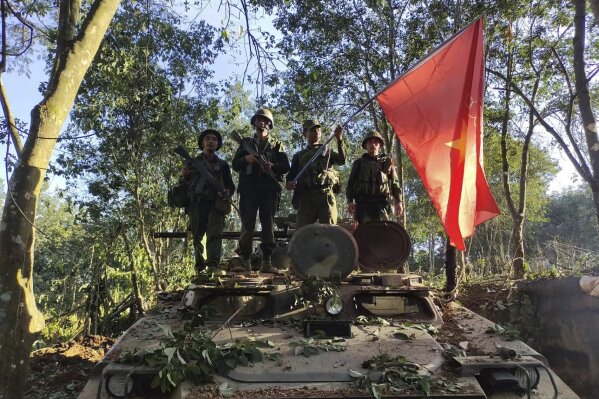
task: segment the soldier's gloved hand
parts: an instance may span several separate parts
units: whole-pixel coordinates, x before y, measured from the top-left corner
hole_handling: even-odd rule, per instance
[[[344,130],[342,126],[338,124],[334,132],[335,136],[338,141],[341,141],[343,138],[343,134]]]
[[[286,189],[289,190],[294,190],[297,184],[293,181],[287,181],[286,184]]]
[[[353,216],[355,214],[356,204],[352,202],[348,203],[347,204],[347,210],[349,214]]]
[[[257,163],[257,159],[256,155],[250,154],[249,154],[244,157],[244,158],[246,162],[250,164],[254,164]]]

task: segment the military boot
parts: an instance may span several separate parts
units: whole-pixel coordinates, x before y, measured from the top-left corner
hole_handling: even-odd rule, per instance
[[[226,271],[218,267],[218,265],[212,264],[211,264],[206,268],[206,272],[209,276],[220,277],[224,276],[228,273]]]
[[[272,266],[271,260],[269,259],[264,259],[261,266],[260,272],[265,273],[269,273],[278,275],[282,274],[282,271]]]
[[[245,257],[241,259],[241,263],[239,263],[230,269],[231,272],[238,273],[251,273],[250,257],[246,258]]]

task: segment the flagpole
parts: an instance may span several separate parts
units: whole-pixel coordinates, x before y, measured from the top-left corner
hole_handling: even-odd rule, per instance
[[[426,56],[401,74],[386,86],[379,90],[345,121],[342,125],[344,127],[356,116],[360,113],[378,97],[383,92],[388,88],[425,62],[433,56],[434,56],[437,51],[460,35],[464,31],[476,23],[476,22],[484,16],[480,15],[469,24],[440,44]],[[315,161],[318,156],[320,156],[327,146],[332,140],[335,135],[334,131],[298,173],[292,181],[295,185],[299,179],[310,165]]]

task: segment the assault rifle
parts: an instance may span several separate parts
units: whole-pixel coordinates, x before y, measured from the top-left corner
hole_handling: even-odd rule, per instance
[[[184,147],[179,145],[174,150],[174,152],[183,158],[186,162],[189,165],[199,173],[197,180],[193,184],[195,194],[203,192],[203,183],[200,182],[203,180],[217,189],[217,192],[222,196],[224,200],[232,205],[239,214],[240,211],[230,198],[230,194],[227,195],[223,184],[217,179],[214,176],[209,170],[204,162],[192,157]]]
[[[264,156],[258,152],[257,148],[251,143],[249,139],[245,139],[241,137],[239,133],[235,129],[231,133],[231,138],[241,146],[247,153],[256,157],[258,164],[262,171],[264,173],[271,178],[280,185],[280,182],[277,176],[272,169],[265,167],[268,162]],[[250,167],[254,165],[250,165]]]

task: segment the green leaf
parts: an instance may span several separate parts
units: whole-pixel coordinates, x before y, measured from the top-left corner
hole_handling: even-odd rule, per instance
[[[393,334],[393,337],[398,339],[405,340],[413,340],[412,336],[409,336],[405,333],[399,332],[397,332]]]
[[[259,349],[255,348],[253,348],[250,352],[251,361],[254,362],[260,362],[263,360],[263,356],[261,351]]]
[[[350,369],[348,371],[349,376],[353,378],[362,378],[363,376],[363,374],[357,371]]]
[[[243,366],[248,366],[249,364],[249,359],[243,354],[242,354],[238,357],[239,363]]]
[[[227,42],[229,42],[229,35],[228,30],[225,29],[221,31],[221,35],[222,39],[226,41]]]
[[[419,381],[419,383],[420,387],[427,397],[429,397],[431,392],[430,382],[428,378],[426,377],[422,377]]]
[[[157,373],[153,378],[151,382],[151,388],[155,388],[159,387],[161,383],[161,379],[159,375]]]
[[[225,382],[219,385],[219,392],[223,397],[228,398],[234,395],[237,390],[235,388],[231,387],[228,386],[228,382]]]
[[[171,376],[171,372],[167,372],[167,379],[172,386],[175,387],[176,387],[177,384],[174,382]]]
[[[236,367],[238,363],[238,359],[229,357],[225,359],[225,363],[227,366],[228,367],[232,369]]]
[[[168,325],[158,324],[163,333],[167,338],[174,339],[174,338],[171,327]]]
[[[319,353],[318,349],[312,346],[307,346],[303,348],[302,354],[307,357],[308,357],[319,354]]]
[[[213,365],[212,361],[211,360],[210,355],[207,349],[205,349],[202,351],[202,355],[204,359],[205,359],[208,364]]]
[[[381,384],[371,384],[370,386],[372,395],[377,399],[381,399],[382,397],[380,387],[381,389]]]
[[[176,350],[178,349],[174,347],[169,347],[171,348],[165,348],[163,351],[164,353],[167,357],[167,363],[170,363],[174,354],[175,354]]]
[[[275,361],[281,360],[283,356],[282,355],[281,353],[266,353],[265,356],[268,360]]]
[[[176,352],[180,363],[185,366],[186,362],[181,355],[179,350],[176,351]]]
[[[199,366],[203,373],[207,375],[211,375],[212,374],[212,370],[210,366],[206,363],[205,362],[201,362],[199,365]]]

